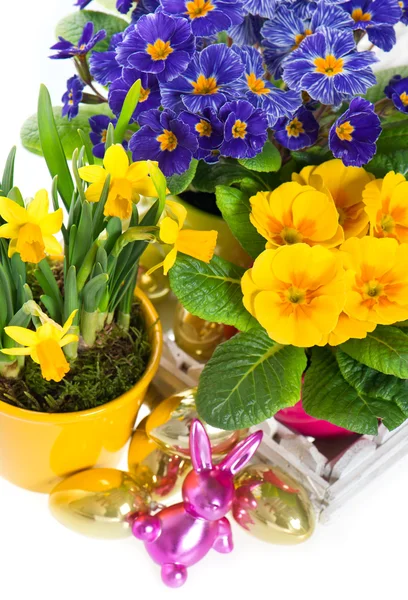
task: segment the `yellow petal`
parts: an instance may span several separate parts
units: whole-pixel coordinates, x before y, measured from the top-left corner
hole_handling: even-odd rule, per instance
[[[340,314],[336,327],[328,336],[326,342],[333,346],[339,345],[350,339],[364,339],[367,335],[368,332],[372,332],[376,327],[375,323],[366,322],[351,318],[344,312]]]
[[[7,223],[1,226],[0,227],[0,238],[4,238],[8,239],[15,238],[18,236],[19,228],[19,226],[17,225]]]
[[[129,160],[125,150],[121,144],[116,144],[109,147],[105,154],[103,164],[105,168],[111,176],[113,178],[125,178],[129,165]]]
[[[216,245],[218,232],[213,230],[207,231],[182,230],[179,234],[176,243],[177,250],[183,253],[198,259],[206,263],[210,262],[213,256]]]
[[[177,254],[177,249],[173,248],[167,255],[164,260],[163,263],[163,269],[164,275],[167,275],[169,270],[171,269],[174,264],[176,260]]]
[[[45,258],[45,245],[39,225],[28,222],[20,228],[19,234],[17,239],[16,250],[20,255],[23,262],[30,262],[36,264]]]
[[[62,339],[61,339],[59,343],[60,347],[63,347],[71,343],[76,342],[80,339],[79,338],[78,335],[72,334],[68,334]]]
[[[107,176],[107,174],[104,168],[100,166],[96,165],[92,165],[88,166],[85,166],[78,169],[81,179],[89,183],[104,183]]]
[[[105,204],[104,209],[104,216],[110,216],[117,217],[123,220],[129,219],[132,213],[132,205],[131,198],[121,195],[118,188],[114,185],[109,193],[108,198]]]
[[[15,202],[9,199],[4,197],[0,197],[0,216],[7,222],[11,224],[17,225],[21,225],[27,222],[28,218],[27,210],[19,205]]]
[[[169,200],[167,200],[166,203],[166,207],[170,208],[171,212],[173,213],[177,220],[180,228],[182,228],[187,217],[187,211],[184,206],[177,202]]]
[[[152,197],[154,198],[158,196],[156,188],[151,178],[150,177],[146,177],[132,183],[132,189],[134,193],[147,197]]]
[[[58,210],[52,213],[48,214],[42,218],[41,222],[39,222],[42,232],[44,236],[54,234],[60,231],[62,225],[63,219],[63,212],[61,207]]]
[[[163,243],[168,244],[175,244],[179,234],[180,229],[178,224],[174,220],[169,217],[165,217],[160,223],[160,238]]]
[[[61,245],[55,237],[51,236],[45,236],[43,237],[45,248],[46,253],[50,255],[51,256],[58,257],[62,255],[63,253],[63,249]]]
[[[338,215],[336,207],[332,199],[321,192],[308,189],[299,193],[293,201],[292,210],[294,228],[301,233],[303,237],[315,242],[323,242],[333,237],[338,229]]]
[[[27,212],[33,222],[40,223],[47,216],[49,208],[49,199],[47,191],[44,188],[36,193],[34,199],[30,203],[27,208]]]
[[[61,381],[64,376],[71,369],[59,344],[54,339],[48,339],[37,344],[36,348],[37,356],[41,367],[42,377],[48,381],[52,380],[57,382]]]
[[[78,311],[78,309],[75,309],[69,316],[62,328],[61,333],[61,338],[65,336],[71,326],[76,315]]]
[[[31,351],[32,350],[28,347],[23,348],[19,347],[21,348],[15,348],[1,349],[0,352],[7,355],[14,356],[23,356],[30,355]]]
[[[85,195],[86,199],[90,202],[99,202],[100,198],[101,197],[104,185],[104,182],[95,182],[97,183],[92,183],[87,189],[85,193]]]
[[[37,342],[37,336],[35,331],[30,330],[26,328],[15,326],[9,326],[4,328],[5,333],[12,339],[16,342],[22,345],[27,346],[34,346]]]

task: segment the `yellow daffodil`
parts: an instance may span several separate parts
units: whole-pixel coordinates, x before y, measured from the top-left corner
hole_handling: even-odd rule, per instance
[[[272,192],[259,192],[250,199],[251,209],[250,220],[257,230],[267,241],[266,248],[275,248],[285,244],[289,245],[302,242],[312,246],[318,244],[328,247],[334,247],[340,245],[344,240],[343,231],[338,222],[338,214],[332,198],[308,185],[304,185],[294,182],[289,182],[281,185]]]
[[[151,271],[162,266],[165,276],[175,263],[178,251],[198,259],[208,264],[213,256],[217,239],[217,231],[209,231],[182,230],[187,214],[186,208],[174,201],[167,201],[166,204],[177,220],[167,216],[160,222],[160,239],[165,244],[173,245],[173,247],[166,257],[164,261],[155,267]]]
[[[375,238],[367,236],[363,238],[351,238],[344,243],[340,249],[344,254],[344,264],[346,269],[346,299],[344,310],[350,317],[361,321],[379,324],[389,324],[408,319],[408,244],[399,244],[395,239],[387,238]]]
[[[116,216],[122,219],[128,219],[132,212],[132,202],[138,202],[141,195],[151,197],[157,197],[157,192],[152,180],[149,175],[150,169],[150,161],[135,162],[129,165],[129,159],[122,145],[118,144],[109,147],[105,154],[102,166],[92,165],[79,168],[79,175],[85,181],[91,184],[84,193],[89,202],[99,202],[106,179],[110,174],[110,186],[107,200],[104,209],[104,216]]]
[[[73,334],[68,333],[74,318],[77,311],[75,310],[70,315],[63,327],[48,318],[43,323],[36,331],[31,330],[21,327],[13,326],[5,327],[5,332],[11,339],[25,347],[10,348],[0,350],[5,354],[12,356],[18,356],[27,355],[31,356],[32,360],[40,365],[43,378],[48,381],[52,380],[58,382],[68,373],[70,367],[61,348],[78,340],[78,336]]]
[[[339,317],[338,321],[334,330],[327,335],[323,337],[321,341],[318,345],[322,346],[328,344],[332,346],[336,346],[341,344],[352,338],[355,339],[363,339],[368,335],[366,334],[375,330],[377,324],[365,321],[360,321],[349,316],[344,312],[342,312]]]
[[[311,185],[317,189],[326,193],[332,197],[337,209],[339,217],[339,224],[343,227],[345,239],[355,236],[359,237],[365,235],[368,229],[368,218],[362,196],[365,186],[375,177],[362,168],[356,167],[347,167],[338,159],[334,159],[317,166],[307,166],[298,174],[293,174],[292,179],[300,183]]]
[[[363,193],[363,200],[366,206],[366,212],[369,217],[371,227],[371,231],[374,236],[380,238],[387,237],[394,238],[401,243],[408,243],[408,182],[402,174],[397,174],[391,171],[382,179],[374,180],[367,185]]]
[[[0,227],[0,238],[11,239],[8,252],[10,257],[15,253],[19,253],[23,262],[39,263],[47,254],[54,255],[61,255],[62,247],[52,234],[56,233],[61,229],[63,217],[62,208],[52,213],[48,213],[49,205],[47,190],[40,190],[28,206],[24,208],[12,200],[4,197],[0,197],[0,216],[7,222]]]
[[[276,250],[266,250],[256,259],[252,268],[245,273],[242,279],[243,303],[247,309],[267,331],[271,338],[281,344],[290,344],[300,347],[309,347],[320,343],[321,339],[335,328],[345,300],[344,271],[340,254],[320,246],[311,247],[306,244],[295,244],[291,246],[283,246]]]

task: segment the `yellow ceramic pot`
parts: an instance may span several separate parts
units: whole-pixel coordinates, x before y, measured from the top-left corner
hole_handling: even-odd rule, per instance
[[[153,306],[142,291],[136,289],[136,296],[141,302],[147,328],[152,348],[152,353],[144,375],[133,388],[113,401],[94,409],[62,414],[51,414],[25,410],[0,401],[0,475],[17,485],[37,492],[48,492],[63,478],[78,471],[94,467],[115,467],[119,462],[123,449],[131,434],[137,413],[143,401],[147,388],[158,368],[162,349],[162,330],[159,318]]]
[[[215,254],[233,263],[244,267],[248,267],[252,261],[248,254],[246,253],[232,233],[227,224],[221,216],[214,215],[204,211],[186,202],[178,196],[173,196],[169,198],[182,204],[186,209],[188,213],[184,227],[188,229],[201,230],[216,230],[218,233],[217,245],[215,250]]]

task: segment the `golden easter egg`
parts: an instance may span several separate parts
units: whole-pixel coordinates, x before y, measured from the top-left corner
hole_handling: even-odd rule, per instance
[[[128,473],[113,468],[97,468],[83,471],[68,477],[53,489],[49,497],[49,507],[52,514],[58,521],[73,531],[92,537],[108,539],[117,539],[126,537],[131,534],[131,530],[128,518],[132,512],[146,512],[149,508],[151,497],[146,489],[137,484]]]
[[[264,464],[247,466],[235,479],[236,497],[233,508],[233,515],[236,521],[249,533],[264,541],[276,544],[296,544],[306,541],[312,534],[315,527],[315,513],[307,492],[302,485],[279,468]]]
[[[191,468],[191,464],[189,460],[175,454],[169,454],[151,438],[146,434],[146,424],[148,417],[146,417],[138,426],[133,435],[130,443],[128,457],[128,466],[130,474],[137,483],[148,490],[154,500],[160,503],[166,498],[168,498],[180,490],[185,476]]]
[[[195,400],[198,388],[193,388],[169,397],[158,405],[146,419],[146,432],[149,437],[166,452],[183,457],[189,458],[189,433],[192,420],[198,417]],[[216,428],[203,423],[210,440],[214,460],[220,459],[224,456],[244,437],[248,430],[228,431]]]
[[[225,329],[224,325],[204,320],[190,313],[179,303],[176,308],[173,326],[174,337],[177,345],[187,354],[198,361],[204,362],[210,359],[217,346],[225,340]]]

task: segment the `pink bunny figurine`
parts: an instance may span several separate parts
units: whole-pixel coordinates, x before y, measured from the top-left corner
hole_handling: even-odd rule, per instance
[[[255,432],[237,445],[223,460],[220,464],[213,466],[210,442],[202,423],[195,418],[190,427],[190,451],[193,469],[185,478],[182,489],[183,502],[163,509],[155,515],[140,515],[133,521],[132,530],[135,537],[144,541],[146,549],[155,562],[161,565],[162,582],[171,587],[180,587],[187,579],[187,568],[201,560],[212,548],[221,553],[231,552],[233,548],[231,527],[226,515],[231,509],[235,495],[233,479],[236,473],[247,464],[257,449],[262,439],[262,431]]]

